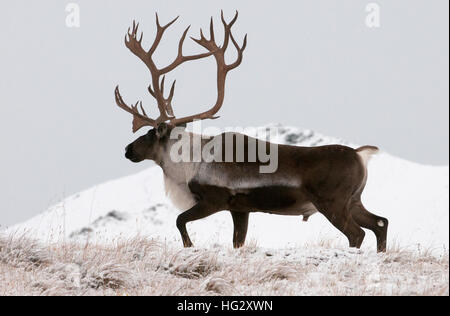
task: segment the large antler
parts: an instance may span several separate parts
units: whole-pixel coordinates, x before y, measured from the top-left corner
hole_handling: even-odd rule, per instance
[[[217,65],[217,99],[215,105],[207,111],[182,118],[176,118],[171,120],[172,125],[177,125],[191,122],[198,119],[202,120],[205,119],[214,119],[219,118],[214,116],[220,109],[223,105],[225,93],[225,83],[228,72],[241,64],[244,50],[245,50],[247,43],[247,34],[244,38],[242,48],[238,45],[231,32],[231,29],[238,17],[238,11],[230,23],[226,23],[223,15],[223,11],[221,11],[221,19],[224,26],[225,35],[224,36],[224,41],[221,47],[218,46],[215,41],[213,17],[211,18],[210,25],[210,38],[209,40],[204,37],[202,29],[200,32],[200,39],[191,38],[200,45],[207,49],[211,53],[214,55]],[[237,51],[237,60],[230,64],[226,64],[225,59],[225,54],[230,38]]]
[[[200,39],[191,38],[209,51],[206,53],[188,56],[184,56],[182,52],[183,44],[190,27],[187,27],[180,39],[178,47],[178,54],[174,61],[169,65],[159,70],[153,61],[152,57],[166,29],[172,25],[178,18],[176,18],[164,26],[160,26],[158,15],[156,14],[157,33],[153,44],[148,52],[143,49],[141,45],[143,36],[142,31],[139,40],[137,36],[139,24],[133,23],[132,30],[128,29],[128,33],[125,37],[125,43],[128,48],[146,64],[150,71],[152,78],[152,83],[148,88],[149,93],[156,99],[160,115],[156,120],[149,118],[142,106],[142,101],[133,106],[129,106],[125,104],[116,86],[115,95],[117,105],[134,116],[133,125],[133,132],[135,132],[144,126],[151,126],[156,127],[159,123],[167,121],[172,125],[176,125],[188,123],[198,119],[216,119],[215,115],[220,109],[224,101],[225,83],[227,73],[238,66],[242,63],[243,52],[246,46],[247,40],[247,35],[245,36],[243,46],[239,47],[231,32],[231,28],[236,21],[238,16],[238,11],[230,23],[226,23],[222,10],[221,18],[225,31],[224,41],[221,48],[215,42],[213,20],[211,17],[210,28],[210,38],[208,41],[204,36],[202,30],[200,30]],[[193,115],[181,118],[174,117],[173,109],[171,103],[173,98],[176,80],[172,83],[168,98],[164,97],[165,74],[187,61],[208,57],[214,55],[217,65],[217,84],[218,94],[216,104],[208,111]],[[237,51],[238,55],[236,61],[231,64],[226,64],[225,59],[225,52],[228,46],[230,38]],[[140,107],[142,114],[139,111],[138,104]]]

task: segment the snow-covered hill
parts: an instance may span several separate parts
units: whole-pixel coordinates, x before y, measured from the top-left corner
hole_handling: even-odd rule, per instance
[[[100,241],[117,239],[122,237],[147,236],[182,244],[174,221],[179,213],[165,197],[162,173],[159,167],[155,166],[134,175],[104,183],[69,197],[43,213],[21,224],[12,227],[7,231],[20,234],[24,232],[43,241],[79,240],[87,238]],[[396,244],[402,247],[432,247],[438,250],[447,250],[449,243],[449,167],[435,167],[421,165],[400,159],[383,152],[372,160],[369,166],[369,180],[363,198],[366,207],[373,212],[390,220],[388,245]],[[256,242],[260,246],[267,248],[284,248],[313,243],[322,240],[326,242],[346,243],[346,238],[339,232],[320,214],[313,215],[308,222],[302,222],[301,217],[280,216],[261,214],[251,214],[247,243]],[[227,211],[187,225],[194,244],[208,246],[225,243],[230,246],[232,237],[232,220]],[[334,143],[349,144],[337,139],[322,136],[314,132],[285,127],[281,127],[276,142],[307,146],[313,146]],[[363,248],[375,249],[375,239],[372,233],[367,233]]]

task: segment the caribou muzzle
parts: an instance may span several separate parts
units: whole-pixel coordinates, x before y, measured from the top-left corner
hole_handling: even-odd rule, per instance
[[[142,161],[142,159],[139,159],[136,155],[136,154],[133,149],[133,145],[131,144],[125,148],[125,157],[129,160],[135,163]]]

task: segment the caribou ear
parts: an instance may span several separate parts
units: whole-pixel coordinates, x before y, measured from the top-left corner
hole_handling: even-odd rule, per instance
[[[166,137],[170,133],[170,129],[169,125],[163,122],[159,124],[156,130],[156,133],[157,137],[161,139]]]

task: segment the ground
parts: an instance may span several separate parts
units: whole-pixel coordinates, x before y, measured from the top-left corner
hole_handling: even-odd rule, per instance
[[[44,246],[23,236],[0,237],[0,295],[184,295],[433,295],[449,295],[449,253],[436,254],[427,249],[402,249],[397,246],[389,247],[387,254],[378,254],[373,251],[350,249],[344,246],[324,241],[295,248],[274,251],[258,247],[255,241],[251,241],[244,248],[237,250],[217,245],[212,248],[195,248],[187,249],[158,240],[139,237],[115,242],[107,245],[74,242],[60,243]]]

